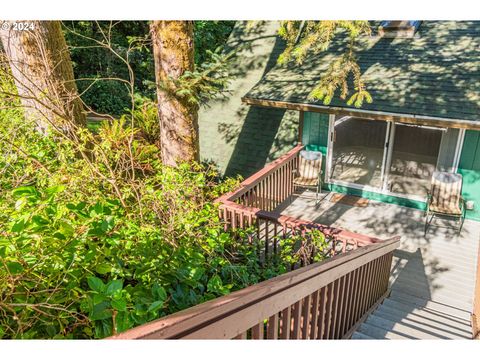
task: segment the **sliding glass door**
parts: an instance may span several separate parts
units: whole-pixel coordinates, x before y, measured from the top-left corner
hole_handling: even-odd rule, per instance
[[[448,171],[455,171],[454,165],[459,136],[459,131],[455,129],[413,125],[360,118],[348,116],[338,117],[330,119],[330,134],[328,168],[328,181],[341,185],[390,194],[423,199],[430,188],[431,177],[435,170]]]
[[[442,129],[437,128],[413,126],[397,123],[394,127],[394,132],[391,156],[390,165],[387,183],[387,191],[399,194],[425,196],[430,188],[431,177],[437,167],[439,151],[443,133]]]
[[[351,184],[365,185],[377,188],[381,188],[382,182],[382,167],[387,127],[387,122],[370,120],[350,117],[345,117],[335,121],[334,132],[332,160],[331,179]]]

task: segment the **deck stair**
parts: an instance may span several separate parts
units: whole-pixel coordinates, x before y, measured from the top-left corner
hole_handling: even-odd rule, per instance
[[[477,244],[449,247],[434,241],[429,244],[428,251],[424,248],[418,248],[416,252],[411,252],[398,249],[395,254],[391,278],[391,293],[368,317],[352,335],[352,339],[472,339],[471,314],[475,277],[475,265],[477,253],[475,248]],[[442,269],[437,265],[442,263]]]
[[[384,301],[367,319],[352,336],[352,339],[471,339],[470,313],[466,311],[428,300],[424,306],[416,305],[426,300],[393,291],[391,296]]]

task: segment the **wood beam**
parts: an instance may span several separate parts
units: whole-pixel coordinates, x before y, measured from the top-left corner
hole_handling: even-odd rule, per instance
[[[384,112],[380,111],[374,111],[359,109],[350,109],[337,107],[299,103],[280,101],[256,99],[244,97],[241,99],[245,104],[264,107],[269,107],[303,111],[315,112],[333,114],[347,115],[367,118],[372,120],[391,121],[420,125],[465,129],[476,130],[480,130],[480,121],[465,120],[417,115]]]

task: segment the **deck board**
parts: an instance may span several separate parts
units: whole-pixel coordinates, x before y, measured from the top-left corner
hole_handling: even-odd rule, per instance
[[[466,220],[460,235],[453,229],[431,226],[424,237],[424,212],[396,205],[370,201],[367,207],[356,207],[328,201],[331,194],[322,194],[323,199],[316,207],[313,193],[289,199],[276,210],[282,214],[385,239],[397,235],[401,236],[401,246],[394,253],[390,282],[392,290],[392,299],[400,301],[410,310],[392,308],[391,311],[402,310],[406,318],[414,316],[415,311],[430,311],[431,307],[440,309],[450,322],[459,314],[467,314],[471,313],[475,284],[475,273],[480,235],[480,222]],[[392,324],[391,317],[372,322],[378,314],[374,314],[363,328],[372,332],[363,334],[370,337],[380,336],[382,325],[385,338],[396,333],[399,337],[422,338],[423,331],[414,331],[410,334],[398,333],[398,329],[406,331],[409,327],[400,322],[391,329],[384,330],[385,324]],[[438,335],[443,338],[449,332],[444,328],[440,334],[430,334],[424,338]],[[438,225],[448,225],[447,221],[439,221]],[[388,307],[396,306],[393,300]],[[383,309],[380,313],[390,311]]]

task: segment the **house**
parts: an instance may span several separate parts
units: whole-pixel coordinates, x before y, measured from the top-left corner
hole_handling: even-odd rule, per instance
[[[299,139],[307,148],[319,150],[325,155],[324,187],[329,190],[422,209],[433,171],[437,169],[462,173],[464,179],[463,192],[465,199],[473,201],[474,208],[467,211],[467,218],[480,220],[480,80],[480,22],[424,21],[417,23],[412,36],[381,36],[374,27],[372,37],[362,39],[360,49],[357,54],[367,87],[374,100],[371,104],[365,103],[358,109],[336,96],[329,105],[310,99],[309,95],[330,63],[332,56],[342,52],[342,40],[335,41],[326,53],[309,55],[301,65],[275,66],[266,73],[256,85],[243,96],[243,102],[248,105],[296,111],[299,121]],[[266,124],[272,112],[257,121]]]
[[[284,41],[276,35],[279,25],[278,21],[262,21],[250,22],[246,21],[236,23],[228,42],[229,49],[235,50],[237,55],[233,60],[230,72],[233,78],[225,98],[221,98],[215,101],[210,101],[207,106],[201,109],[199,115],[200,148],[202,160],[213,161],[222,173],[229,176],[241,175],[246,178],[251,175],[295,146],[298,140],[298,130],[299,118],[298,111],[254,106],[250,106],[242,102],[242,97],[276,65],[276,60],[285,47]]]
[[[238,75],[232,83],[230,96],[213,103],[200,114],[200,142],[203,160],[213,160],[226,175],[242,174],[248,178],[236,189],[219,197],[219,215],[227,229],[256,227],[255,236],[262,246],[261,258],[265,259],[281,245],[281,239],[292,238],[308,245],[313,232],[318,231],[325,236],[331,256],[328,260],[307,265],[266,281],[122,333],[118,338],[350,339],[466,339],[478,337],[480,332],[480,264],[479,260],[480,220],[480,22],[430,21],[394,21],[374,24],[373,36],[361,39],[357,57],[374,102],[356,109],[337,97],[328,106],[308,96],[335,54],[342,53],[342,39],[335,40],[327,52],[309,55],[301,65],[279,66],[275,60],[285,44],[276,36],[277,23],[238,23],[229,44],[239,50],[234,68]],[[423,211],[433,172],[438,170],[463,174],[463,196],[473,204],[461,232],[437,225],[424,232],[425,215]],[[304,148],[321,152],[324,158],[322,175],[325,197],[318,203],[316,198],[299,198],[294,193],[294,171],[299,168],[300,153]],[[337,194],[357,195],[361,202],[340,203]]]
[[[406,323],[411,320],[413,308],[423,316],[439,310],[441,316],[461,317],[467,324],[472,309],[478,260],[480,198],[480,21],[394,21],[390,22],[372,22],[372,36],[360,38],[357,59],[373,101],[357,108],[336,96],[329,105],[310,98],[310,94],[335,55],[341,54],[344,48],[343,38],[337,38],[326,52],[308,55],[302,64],[277,65],[275,61],[285,46],[275,34],[278,23],[262,23],[253,37],[247,37],[251,46],[242,48],[241,62],[256,52],[262,53],[253,72],[247,71],[233,83],[233,94],[228,101],[206,110],[200,117],[201,138],[203,129],[203,154],[216,158],[227,175],[241,174],[247,176],[266,173],[264,166],[300,143],[307,149],[319,151],[323,154],[323,187],[326,192],[354,195],[374,202],[365,209],[326,202],[319,207],[307,203],[267,209],[294,218],[343,228],[372,236],[387,237],[395,234],[402,237],[401,247],[395,252],[391,283],[397,298],[386,301],[381,312],[398,314],[403,309]],[[472,206],[466,212],[468,227],[459,235],[435,229],[427,237],[423,236],[423,210],[434,170],[460,173],[463,177],[462,195]],[[440,335],[420,321],[412,327],[426,330],[412,335],[410,327],[392,321],[392,316],[377,320],[388,326],[370,328],[377,337],[449,337],[448,329]],[[227,126],[218,125],[216,137],[205,133],[217,121],[231,121]],[[245,40],[242,24],[238,24],[235,39]],[[400,333],[386,331],[396,325],[403,329]],[[440,303],[445,309],[431,309]]]

